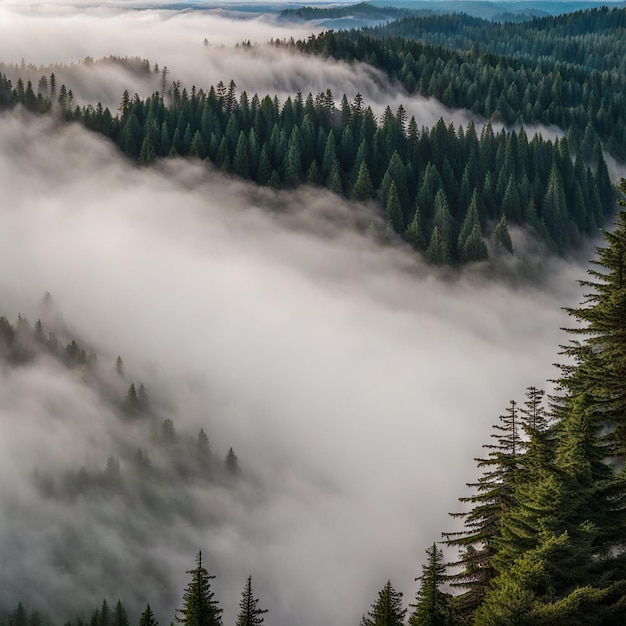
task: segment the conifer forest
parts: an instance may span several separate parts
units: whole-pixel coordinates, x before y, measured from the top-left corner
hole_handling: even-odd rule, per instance
[[[618,626],[626,624],[626,9],[623,2],[373,0],[359,3],[226,2],[25,0],[0,7],[0,626]]]

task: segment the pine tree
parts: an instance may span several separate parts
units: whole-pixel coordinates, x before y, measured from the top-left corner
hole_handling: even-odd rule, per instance
[[[474,505],[470,511],[452,514],[451,516],[464,519],[465,530],[444,534],[447,546],[461,549],[459,561],[455,565],[462,568],[460,572],[450,576],[451,585],[467,590],[459,597],[458,602],[464,621],[469,621],[482,601],[497,573],[493,560],[497,554],[501,531],[502,518],[515,504],[515,487],[518,479],[520,463],[520,444],[518,411],[516,402],[511,401],[505,415],[500,417],[500,423],[493,427],[496,432],[491,435],[497,443],[482,446],[490,451],[487,458],[476,460],[479,468],[484,468],[484,472],[477,482],[467,485],[475,490],[475,495],[460,498],[460,501]]]
[[[134,383],[131,383],[124,400],[124,404],[123,408],[127,413],[132,414],[138,410],[139,406],[139,399],[137,391]]]
[[[402,626],[407,610],[402,608],[402,593],[395,591],[389,580],[379,593],[377,602],[373,604],[367,616],[364,615],[361,622],[361,626]]]
[[[422,565],[422,575],[415,579],[421,581],[416,597],[415,611],[409,619],[409,626],[445,626],[450,623],[450,595],[439,590],[446,580],[446,566],[443,561],[443,553],[434,542],[431,547],[426,550],[427,560],[426,564]]]
[[[111,626],[111,616],[109,607],[105,598],[102,603],[101,608],[99,614],[99,626]]]
[[[176,622],[188,626],[222,626],[221,614],[223,610],[219,606],[218,602],[214,598],[214,594],[211,588],[211,581],[216,577],[209,574],[202,564],[202,554],[200,550],[196,557],[197,567],[186,572],[191,575],[191,580],[186,587],[183,597],[183,607],[177,611]]]
[[[312,160],[311,164],[307,173],[307,184],[318,187],[323,185],[323,181],[319,167],[316,160]]]
[[[508,229],[507,218],[505,214],[503,214],[495,228],[494,233],[494,241],[498,249],[509,253],[513,253],[513,247],[510,235]]]
[[[149,604],[147,604],[145,609],[141,614],[139,622],[139,626],[158,626],[158,621],[155,619],[154,614]]]
[[[248,143],[247,138],[243,130],[241,130],[239,136],[232,164],[232,172],[247,180],[250,180],[250,171],[248,153]]]
[[[479,224],[475,224],[464,245],[460,259],[464,263],[484,261],[488,258],[488,251],[480,230]]]
[[[352,191],[352,199],[358,201],[364,201],[374,198],[375,193],[366,163],[364,161],[360,167],[357,179],[354,187]]]
[[[119,599],[113,611],[112,621],[111,626],[130,626],[126,611],[120,600]]]
[[[404,218],[397,192],[395,181],[392,181],[386,201],[386,213],[387,227],[391,232],[400,233],[404,232]]]
[[[207,152],[205,144],[201,134],[199,130],[196,130],[194,134],[190,145],[189,154],[203,160],[207,156]]]
[[[442,258],[444,263],[450,263],[453,249],[453,222],[446,195],[443,189],[439,189],[435,195],[434,208],[433,225],[438,229],[441,249],[446,251]]]
[[[141,165],[149,165],[156,159],[157,155],[153,143],[149,134],[145,136],[141,146],[138,163]]]
[[[566,331],[576,337],[583,337],[583,341],[572,341],[568,346],[564,346],[564,354],[571,358],[574,364],[561,366],[562,375],[558,382],[565,393],[570,397],[586,393],[594,399],[603,423],[610,429],[609,437],[617,447],[616,451],[622,458],[626,458],[626,314],[626,257],[623,252],[626,247],[626,212],[622,211],[617,215],[615,227],[612,231],[603,231],[607,246],[597,248],[598,259],[590,262],[593,267],[587,271],[592,279],[581,281],[581,285],[589,290],[582,307],[565,309],[579,325]],[[622,179],[619,189],[626,194],[626,180]],[[626,206],[623,198],[620,203]]]
[[[441,265],[449,263],[451,260],[451,256],[449,248],[446,242],[440,234],[439,227],[435,226],[433,230],[428,248],[426,252],[426,257],[429,262],[436,265]]]
[[[425,243],[422,225],[421,211],[419,205],[416,203],[416,210],[413,219],[405,232],[405,238],[413,247],[416,251],[423,252],[425,249]]]
[[[522,208],[519,196],[518,186],[513,173],[511,173],[504,195],[502,203],[503,207],[503,213],[509,221],[519,222],[522,215]]]
[[[467,240],[477,224],[480,229],[480,223],[478,209],[478,192],[475,188],[474,190],[457,239],[457,254],[460,259],[463,255],[463,253]]]
[[[543,202],[543,221],[552,241],[556,246],[557,251],[564,252],[568,230],[567,209],[562,179],[559,170],[554,162],[549,177],[547,190]]]
[[[331,168],[330,174],[327,180],[327,186],[329,190],[336,194],[341,195],[343,194],[343,188],[339,166],[337,159],[335,159]]]
[[[228,472],[235,476],[240,474],[239,460],[232,447],[230,447],[228,452],[224,460],[224,465]]]
[[[249,576],[242,592],[242,596],[240,602],[240,609],[237,621],[236,626],[253,626],[265,623],[264,622],[264,618],[261,616],[269,611],[257,608],[259,600],[255,598],[252,592],[252,587],[251,583],[252,577]]]

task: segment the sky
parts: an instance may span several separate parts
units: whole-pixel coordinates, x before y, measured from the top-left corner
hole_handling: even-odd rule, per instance
[[[33,479],[36,468],[59,476],[78,466],[104,467],[107,457],[140,435],[119,422],[92,387],[45,359],[18,369],[0,369],[0,562],[0,585],[9,606],[20,598],[63,619],[97,605],[105,597],[126,602],[134,619],[149,600],[161,624],[171,622],[198,549],[202,550],[227,622],[234,622],[240,590],[249,574],[274,626],[357,623],[388,579],[412,602],[425,549],[456,523],[447,513],[458,510],[490,432],[511,399],[523,401],[525,388],[553,377],[567,317],[562,307],[578,303],[585,262],[536,258],[533,268],[545,277],[541,285],[510,284],[473,267],[455,276],[426,267],[407,248],[381,244],[353,227],[367,219],[382,229],[376,207],[351,204],[323,191],[273,192],[227,177],[204,164],[173,159],[149,169],[135,168],[108,143],[79,127],[16,112],[0,115],[0,267],[0,314],[37,319],[42,294],[50,292],[67,332],[95,350],[105,372],[121,354],[130,380],[141,380],[183,436],[204,427],[218,455],[234,446],[245,477],[237,488],[163,485],[159,516],[121,499],[81,498],[73,502],[42,498]],[[115,54],[148,56],[186,81],[235,76],[240,88],[314,91],[330,84],[358,90],[380,103],[403,101],[375,72],[260,48],[252,57],[237,49],[202,46],[202,38],[228,46],[245,37],[260,41],[286,34],[283,28],[261,19],[246,23],[217,16],[172,16],[161,13],[45,8],[18,10],[0,8],[0,60],[44,64]],[[430,101],[411,103],[424,121],[457,115]],[[104,93],[114,93],[130,79],[126,74],[101,74]],[[521,250],[528,244],[523,234],[513,230],[514,245]],[[24,588],[36,590],[34,598],[21,598]]]

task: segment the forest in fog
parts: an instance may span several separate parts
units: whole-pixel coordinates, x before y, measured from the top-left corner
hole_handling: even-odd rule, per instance
[[[523,2],[368,2],[351,5],[35,2],[27,0],[0,6],[0,371],[0,626],[292,625],[429,626],[616,626],[626,622],[626,364],[623,248],[626,244],[625,10],[622,4]]]

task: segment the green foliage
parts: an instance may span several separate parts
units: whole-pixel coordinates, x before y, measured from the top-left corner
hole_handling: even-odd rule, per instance
[[[425,244],[422,225],[421,210],[417,204],[414,216],[405,233],[405,238],[413,247],[416,251],[421,252],[425,251]]]
[[[377,601],[373,605],[367,616],[364,615],[361,621],[361,626],[402,626],[408,609],[402,608],[402,593],[395,590],[392,586],[389,580],[379,593]]]
[[[460,258],[461,262],[465,263],[483,261],[488,258],[488,253],[486,245],[480,231],[480,226],[475,224],[463,247],[462,253]]]
[[[373,198],[375,193],[374,187],[371,182],[370,176],[365,162],[363,162],[360,167],[357,179],[352,192],[352,199],[358,201],[365,201]]]
[[[222,610],[214,598],[214,594],[211,588],[211,581],[216,577],[209,574],[202,564],[202,554],[200,550],[196,557],[196,568],[187,572],[192,577],[184,592],[182,608],[178,610],[176,622],[185,626],[222,626],[221,618]]]
[[[510,235],[508,229],[508,225],[506,216],[504,213],[495,228],[494,233],[494,242],[497,249],[510,253],[513,253],[513,247]]]
[[[247,580],[241,595],[240,605],[236,626],[256,626],[264,623],[263,615],[269,611],[258,608],[258,599],[254,597],[252,590],[252,578],[250,575]]]
[[[459,548],[461,552],[456,566],[461,569],[450,577],[451,585],[465,590],[459,602],[465,614],[471,616],[482,601],[497,573],[493,560],[500,548],[499,543],[503,517],[515,504],[515,490],[519,477],[521,447],[520,443],[518,410],[515,402],[511,401],[505,415],[500,417],[500,423],[493,426],[495,443],[483,445],[489,452],[487,458],[477,459],[478,466],[484,470],[477,482],[468,484],[474,491],[473,495],[460,498],[461,502],[472,505],[471,510],[451,515],[464,520],[464,530],[444,534],[447,546]]]
[[[602,423],[610,427],[609,439],[617,446],[617,451],[622,457],[626,456],[626,362],[626,335],[624,328],[626,305],[626,263],[623,252],[626,242],[626,212],[622,211],[617,216],[614,230],[604,232],[606,245],[597,249],[598,259],[591,262],[593,268],[588,270],[589,280],[581,281],[581,285],[587,289],[584,306],[567,309],[571,317],[577,322],[577,326],[566,331],[570,334],[584,339],[582,341],[574,340],[564,347],[565,354],[573,360],[574,365],[563,365],[559,385],[572,397],[587,393],[593,400]],[[626,193],[626,182],[622,179],[620,189],[622,193]]]
[[[387,198],[386,205],[386,210],[387,226],[392,232],[401,233],[403,232],[404,220],[402,211],[396,187],[395,181],[392,181]]]
[[[139,622],[139,626],[158,626],[158,622],[155,618],[152,610],[149,604],[147,604],[145,609],[141,614]]]
[[[306,40],[283,43],[306,52],[348,61],[358,60],[374,65],[405,86],[409,92],[437,98],[447,106],[467,109],[488,119],[500,120],[507,124],[536,122],[559,125],[565,132],[572,126],[583,132],[588,124],[618,158],[625,158],[626,152],[623,131],[626,120],[622,95],[626,53],[623,34],[625,20],[623,7],[610,10],[602,8],[517,23],[502,24],[459,14],[449,15],[411,16],[375,27],[357,30],[327,31]]]
[[[443,553],[434,542],[426,551],[427,561],[422,567],[422,575],[415,580],[420,580],[420,587],[416,595],[416,602],[413,613],[409,619],[409,626],[446,626],[451,624],[451,596],[441,591],[440,587],[445,583],[447,569],[443,559]]]
[[[490,124],[485,125],[479,139],[471,122],[466,129],[439,121],[432,129],[418,129],[415,119],[408,120],[402,105],[394,114],[389,107],[378,121],[358,93],[353,102],[341,97],[341,112],[335,110],[335,96],[329,91],[307,96],[305,106],[302,94],[281,104],[275,97],[241,94],[241,105],[236,101],[233,85],[188,92],[175,84],[171,102],[155,94],[143,100],[125,92],[116,117],[100,105],[62,111],[64,119],[73,119],[111,139],[129,156],[145,166],[164,156],[192,156],[211,161],[218,169],[275,189],[296,187],[305,181],[359,201],[378,199],[380,211],[393,232],[405,237],[417,250],[429,250],[435,263],[463,263],[487,258],[482,237],[491,220],[498,224],[503,216],[531,229],[558,253],[580,244],[581,238],[594,232],[612,210],[614,198],[596,131],[586,122],[574,168],[567,140],[545,141],[539,135],[529,139],[524,131],[494,133]],[[425,57],[408,52],[402,64],[413,67],[411,74],[424,86],[423,64],[432,62]],[[21,92],[0,74],[0,101],[3,87],[10,91],[10,105],[26,102],[28,90],[23,84]],[[509,250],[508,240],[499,225],[495,244]],[[383,45],[378,38],[359,34],[360,40],[376,48]],[[324,33],[321,40],[337,41],[352,34]],[[495,98],[504,91],[491,80],[489,87]],[[419,227],[412,225],[419,205]],[[476,60],[476,65],[486,71],[490,66]],[[450,88],[454,95],[471,89]],[[385,43],[394,49],[395,39]],[[506,71],[508,81],[516,74]],[[520,108],[525,100],[518,94]],[[319,39],[312,38],[307,47]]]

